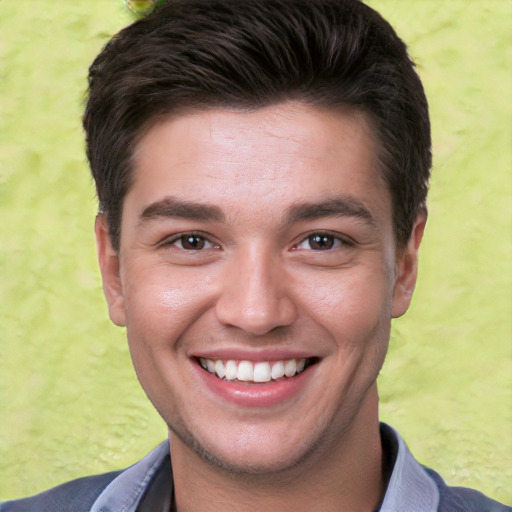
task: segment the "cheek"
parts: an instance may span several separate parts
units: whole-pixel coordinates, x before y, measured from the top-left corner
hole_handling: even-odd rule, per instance
[[[315,320],[333,334],[336,339],[341,339],[346,345],[352,345],[360,342],[361,338],[368,338],[375,330],[390,324],[391,310],[392,286],[386,274],[382,273],[370,273],[363,269],[341,269],[335,277],[328,272],[323,276],[317,276],[315,280],[309,279],[303,281],[301,297],[308,297],[308,304],[303,306]]]
[[[184,358],[184,334],[196,320],[208,307],[208,301],[204,286],[200,286],[199,279],[184,272],[170,272],[169,268],[159,270],[147,268],[140,272],[132,267],[126,275],[130,277],[124,282],[127,336],[132,362],[141,385],[158,411],[168,411],[177,398],[169,399],[176,384],[176,379]]]
[[[136,273],[132,268],[128,274],[130,278],[124,282],[125,304],[127,320],[126,324],[129,337],[136,338],[138,342],[146,339],[146,343],[157,344],[161,343],[172,344],[195,318],[199,317],[208,307],[209,302],[208,279],[194,274],[186,270],[178,271],[167,268],[157,270],[148,268]],[[132,276],[141,276],[136,279]]]

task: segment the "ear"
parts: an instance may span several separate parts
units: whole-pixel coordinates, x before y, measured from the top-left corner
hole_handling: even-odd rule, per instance
[[[392,318],[403,316],[409,307],[415,287],[417,277],[418,261],[418,252],[420,244],[422,240],[427,218],[426,213],[420,213],[415,222],[409,239],[405,247],[399,249],[397,260],[397,271],[396,280],[394,286],[392,304]]]
[[[123,287],[120,275],[119,253],[113,247],[106,217],[102,214],[98,214],[95,223],[95,231],[99,264],[102,277],[104,295],[107,301],[111,321],[119,326],[125,326],[126,320],[125,313]]]

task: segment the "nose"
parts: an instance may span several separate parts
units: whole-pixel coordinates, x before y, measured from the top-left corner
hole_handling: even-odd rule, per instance
[[[268,333],[279,327],[289,326],[297,318],[297,308],[288,290],[288,283],[280,264],[278,256],[273,257],[264,251],[254,248],[247,251],[240,251],[237,257],[227,264],[216,306],[217,319],[224,325],[236,327],[254,336],[260,336]]]

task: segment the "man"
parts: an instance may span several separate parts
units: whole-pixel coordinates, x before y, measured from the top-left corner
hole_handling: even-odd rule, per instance
[[[1,512],[26,510],[156,511],[261,510],[330,511],[511,511],[473,490],[447,487],[439,475],[417,463],[396,431],[379,422],[376,380],[387,351],[391,319],[406,313],[415,286],[418,252],[426,221],[426,196],[431,163],[428,109],[423,89],[401,40],[379,15],[357,0],[177,0],[164,3],[157,12],[120,32],[97,57],[90,70],[90,93],[84,121],[88,154],[100,204],[96,225],[99,260],[111,321],[126,326],[134,366],[144,391],[169,427],[169,439],[128,470],[74,481],[35,497],[4,504]]]

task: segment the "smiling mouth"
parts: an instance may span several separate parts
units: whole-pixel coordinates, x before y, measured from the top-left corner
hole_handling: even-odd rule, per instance
[[[205,358],[198,358],[199,364],[204,370],[220,379],[227,381],[235,381],[247,383],[264,383],[291,378],[301,373],[314,363],[314,358],[289,359],[272,361],[261,361],[255,362],[247,360],[236,361],[234,360],[216,360]]]

